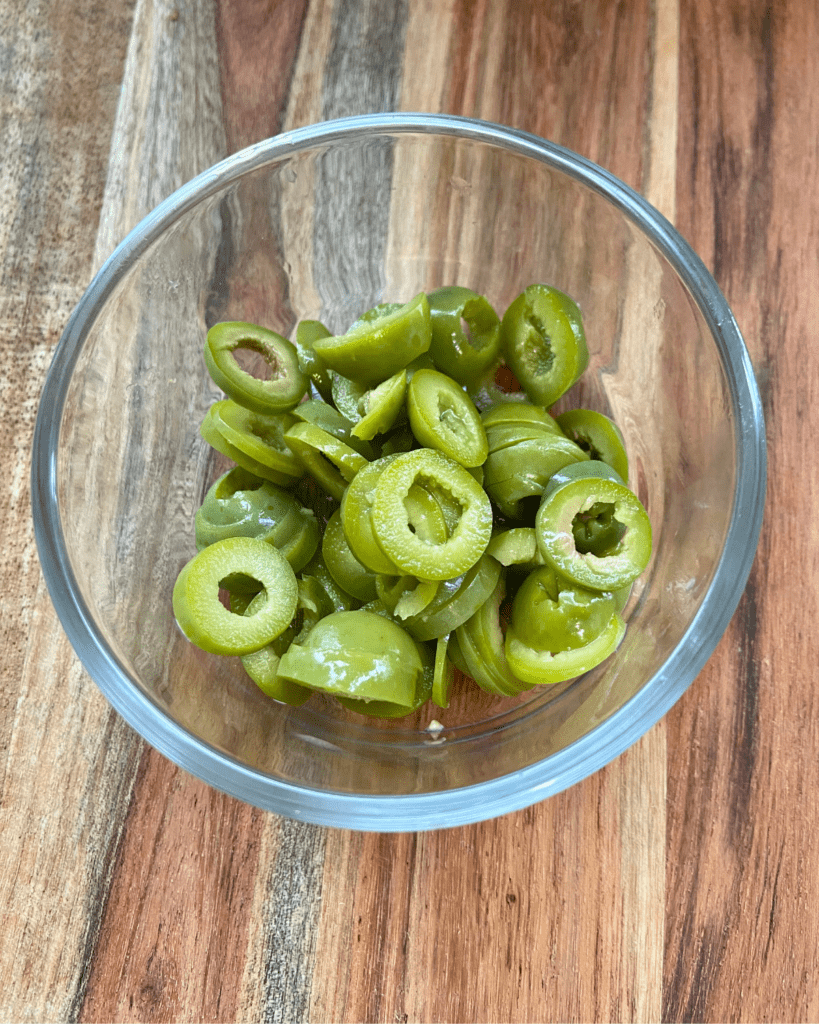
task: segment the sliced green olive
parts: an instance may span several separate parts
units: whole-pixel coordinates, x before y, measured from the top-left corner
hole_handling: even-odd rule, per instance
[[[241,405],[255,412],[268,415],[289,410],[297,404],[307,391],[310,381],[300,367],[296,348],[279,334],[260,326],[243,322],[227,322],[214,325],[208,332],[204,350],[205,361],[213,380],[228,396]],[[270,371],[270,379],[260,379],[245,371],[236,360],[236,351],[251,351],[261,356]]]
[[[532,284],[508,308],[502,320],[501,333],[507,363],[532,401],[548,408],[577,381],[588,365],[588,352],[580,311],[576,303],[567,295],[555,288],[542,284]]]
[[[462,384],[468,386],[478,381],[499,358],[501,343],[499,318],[486,298],[464,287],[447,286],[428,293],[432,334],[430,352],[438,369]]]
[[[435,370],[420,370],[413,375],[408,389],[407,406],[411,428],[418,441],[427,447],[439,450],[466,468],[480,467],[487,457],[488,449],[486,434],[475,406],[459,385],[449,377]]]
[[[269,643],[284,631],[291,622],[297,606],[297,584],[295,574],[284,556],[275,548],[261,540],[245,537],[232,537],[217,542],[205,548],[183,567],[175,583],[173,594],[174,613],[179,626],[191,642],[211,653],[229,655],[243,655],[259,649]],[[268,597],[253,616],[234,614],[219,601],[220,582],[235,573],[257,580]]]
[[[506,658],[511,668],[517,676],[535,685],[550,685],[568,680],[587,672],[601,663],[617,649],[625,634],[625,622],[615,613],[606,627],[594,640],[582,647],[564,650],[556,653],[532,648],[521,641],[511,627],[507,630],[505,645]]]
[[[604,591],[614,591],[627,587],[645,570],[651,555],[652,535],[650,520],[638,498],[619,479],[612,479],[616,474],[603,463],[589,461],[578,467],[565,467],[546,488],[536,519],[538,547],[546,563],[567,579],[589,589]]]
[[[429,349],[431,338],[430,313],[426,294],[420,293],[413,300],[387,314],[355,325],[345,335],[314,341],[314,349],[327,366],[351,380],[369,384],[376,384],[392,376]]]
[[[622,434],[617,426],[610,418],[595,410],[575,409],[560,414],[557,418],[557,422],[564,434],[572,440],[588,454],[591,460],[603,462],[612,467],[625,483],[628,479],[629,465]]]

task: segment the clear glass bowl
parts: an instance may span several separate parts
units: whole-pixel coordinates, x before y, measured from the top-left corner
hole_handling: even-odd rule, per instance
[[[112,704],[144,738],[183,768],[228,793],[276,813],[327,825],[387,831],[446,827],[489,818],[545,798],[590,775],[636,741],[674,704],[710,656],[738,603],[756,550],[764,499],[766,465],[763,416],[749,358],[732,314],[711,276],[689,246],[648,203],[600,167],[538,138],[487,123],[450,117],[388,114],[342,120],[280,135],[228,158],[175,193],[133,230],[97,275],[67,325],[44,387],[33,449],[32,486],[36,536],[45,577],[59,617],[80,659]],[[291,337],[298,319],[315,318],[341,332],[366,308],[454,282],[487,295],[499,311],[534,280],[553,284],[575,297],[583,310],[591,357],[588,371],[564,405],[590,405],[612,415],[625,435],[634,487],[651,515],[655,554],[625,609],[630,628],[614,658],[570,683],[503,701],[463,687],[445,712],[430,705],[413,718],[387,722],[362,718],[316,696],[300,709],[281,706],[262,696],[236,660],[209,656],[185,641],[174,622],[170,597],[177,572],[194,553],[193,515],[222,463],[198,435],[199,423],[218,394],[200,356],[206,329],[217,320],[249,319]],[[445,726],[437,737],[426,728],[433,716]]]

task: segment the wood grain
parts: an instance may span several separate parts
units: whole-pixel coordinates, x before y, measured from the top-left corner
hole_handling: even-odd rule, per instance
[[[804,127],[817,124],[816,8],[808,3],[703,5],[681,4],[680,119],[693,127],[681,136],[677,205],[679,226],[715,272],[744,332],[762,390],[768,426],[769,458],[768,503],[761,544],[749,585],[731,628],[698,682],[667,719],[670,736],[667,935],[664,1014],[667,1020],[816,1020],[819,1010],[815,965],[819,934],[814,911],[819,865],[815,836],[819,738],[815,687],[817,590],[813,584],[819,537],[815,512],[819,483],[815,468],[800,455],[811,442],[807,410],[815,405],[819,367],[811,333],[816,319],[817,221],[797,182],[815,181],[819,159],[815,132]]]
[[[154,751],[145,748],[125,830],[79,1019],[94,1021],[303,1019],[308,978],[301,965],[311,961],[312,918],[309,908],[318,902],[320,890],[305,865],[323,857],[323,830],[266,816],[214,791],[176,769]],[[280,77],[282,50],[270,45],[283,23],[295,40],[303,28],[292,5],[254,7],[225,4],[216,7],[214,33],[200,31],[209,9],[203,4],[188,10],[187,18],[199,25],[195,60],[174,36],[165,41],[162,54],[172,69],[192,64],[205,71],[204,107],[198,126],[211,148],[210,159],[200,162],[195,151],[184,156],[195,165],[170,165],[164,177],[168,185],[181,173],[189,177],[223,155],[229,146],[241,146],[277,130],[289,92],[289,79]],[[170,131],[189,95],[181,89],[161,104],[151,103],[158,61],[157,53],[133,45],[129,57],[135,64],[125,77],[144,86],[124,96],[120,108],[121,135],[133,139],[140,130],[148,137]],[[134,40],[145,38],[139,19],[168,17],[179,8],[169,4],[158,13],[147,5],[136,10]],[[281,295],[281,283],[261,268],[270,292]],[[217,90],[221,102],[217,122],[207,116],[216,105]],[[251,230],[263,230],[269,214],[265,211]],[[142,865],[138,879],[133,876],[135,864]],[[225,56],[219,62],[217,41]]]
[[[359,1020],[657,1020],[661,1009],[665,754],[662,726],[609,769],[557,799],[494,823],[414,837],[329,834],[316,961],[325,964],[337,950],[333,970],[315,972],[310,1019]],[[547,122],[541,98],[561,86],[550,78],[559,70],[538,60],[550,30],[524,5],[452,4],[439,32],[425,33],[431,13],[427,4],[410,7],[400,106],[500,118],[499,97],[504,94],[506,122],[528,126],[582,152],[594,148],[597,136],[578,127],[565,138],[559,120]],[[590,90],[585,102],[603,109],[607,78],[596,76],[597,96],[587,80],[595,65],[591,40],[600,30],[609,45],[633,46],[642,59],[631,65],[651,69],[658,21],[642,16],[620,24],[606,4],[587,12],[589,37],[580,32],[573,42],[577,65],[572,74]],[[673,78],[653,94],[651,77],[637,71],[622,94],[623,114],[656,94],[655,123],[667,133],[677,104]],[[643,144],[611,169],[637,184],[655,188],[665,202],[674,178],[674,150],[657,146],[653,182],[643,182]],[[409,48],[431,37],[447,74],[413,75],[422,54]],[[575,857],[591,843],[599,853],[593,865]],[[663,17],[675,27],[675,6],[666,4]],[[577,963],[593,964],[584,976],[577,975]],[[353,894],[342,901],[327,897],[334,891]],[[521,70],[510,89],[509,67]],[[468,46],[477,60],[458,51]],[[387,951],[374,961],[372,949]],[[667,55],[657,74],[667,70]]]
[[[0,340],[4,349],[0,401],[3,427],[0,436],[4,463],[9,469],[8,485],[0,491],[2,522],[8,525],[1,554],[5,581],[0,622],[0,648],[3,658],[1,750],[7,750],[40,575],[29,512],[29,457],[39,392],[52,352],[67,317],[86,286],[108,157],[108,142],[130,24],[130,2],[96,10],[98,28],[93,32],[50,3],[39,15],[23,15],[7,5],[0,9],[0,33],[6,58],[0,64],[0,129],[4,154],[0,188]],[[106,52],[99,60],[93,50],[100,39]]]
[[[0,555],[4,585],[0,621],[1,696],[0,917],[5,924],[0,934],[1,1017],[10,1020],[59,1020],[72,1016],[87,967],[135,765],[133,741],[81,669],[57,622],[39,573],[29,509],[29,457],[38,396],[49,360],[67,317],[88,283],[108,158],[110,136],[131,22],[131,3],[90,4],[86,18],[78,19],[64,4],[4,5],[0,10],[0,37],[3,41],[0,129],[4,156],[0,188],[0,351],[2,355],[2,451],[8,486],[0,489],[3,535]],[[121,756],[108,757],[113,745]]]
[[[216,7],[216,47],[219,55],[223,116],[229,152],[235,152],[244,147],[281,131],[293,74],[293,64],[300,50],[301,38],[308,5],[307,0],[222,0]]]
[[[148,0],[26,5],[0,2],[0,136],[5,160],[0,185],[0,442],[9,480],[0,497],[3,527],[0,705],[0,1018],[11,1020],[251,1021],[819,1020],[816,816],[819,732],[815,687],[819,478],[809,454],[817,423],[816,292],[819,222],[812,196],[819,166],[819,14],[811,0],[764,2],[517,0]],[[63,636],[39,573],[29,511],[29,453],[39,391],[59,333],[94,270],[135,222],[177,186],[229,152],[278,131],[345,114],[401,108],[481,116],[541,134],[598,161],[646,195],[677,224],[716,275],[745,334],[761,386],[769,430],[770,484],[762,542],[745,598],[716,654],[671,714],[607,769],[545,803],[485,824],[416,835],[363,834],[289,822],[250,808],[199,783],[150,750],[110,711]],[[272,261],[259,273],[280,304],[289,301]],[[299,218],[298,193],[280,216]]]

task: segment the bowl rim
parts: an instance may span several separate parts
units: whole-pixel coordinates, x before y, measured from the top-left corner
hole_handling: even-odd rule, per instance
[[[40,397],[32,447],[31,498],[36,543],[45,581],[63,629],[86,670],[118,713],[155,748],[185,770],[222,791],[268,811],[316,824],[370,831],[417,831],[469,824],[518,810],[559,792],[599,770],[638,740],[675,704],[708,660],[729,624],[745,588],[758,545],[765,499],[767,463],[763,409],[748,351],[728,303],[704,263],[669,221],[643,197],[607,170],[568,149],[521,130],[486,121],[450,115],[387,113],[343,118],[307,126],[263,140],[224,159],[183,185],[148,214],[119,244],[94,277],[70,317],[57,346]],[[61,420],[70,379],[88,332],[117,282],[166,227],[224,184],[278,158],[315,146],[386,134],[437,134],[491,144],[555,168],[602,196],[644,232],[684,282],[714,337],[729,387],[734,414],[737,466],[732,515],[714,576],[692,621],[666,662],[633,698],[569,747],[527,767],[492,780],[441,792],[398,795],[364,795],[299,786],[254,770],[188,732],[131,679],[95,625],[72,571],[61,525],[57,497],[57,455]]]

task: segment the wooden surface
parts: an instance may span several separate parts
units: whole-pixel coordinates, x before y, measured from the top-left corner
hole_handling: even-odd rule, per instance
[[[819,10],[813,0],[540,0],[41,0],[0,0],[0,352],[0,438],[7,485],[0,490],[4,587],[0,620],[0,1019],[11,1021],[816,1021],[819,1017],[819,688],[819,518],[819,475],[813,449],[819,426],[819,308]],[[59,626],[40,574],[29,513],[29,454],[39,390],[62,328],[96,268],[130,227],[178,185],[229,152],[270,134],[326,118],[389,109],[440,111],[488,118],[543,135],[598,161],[651,199],[672,219],[714,272],[745,334],[763,394],[769,434],[769,491],[761,546],[745,597],[714,656],[675,709],[638,744],[597,775],[545,803],[485,824],[414,836],[330,831],[265,814],[206,788],[144,745],[115,715],[81,668]]]

